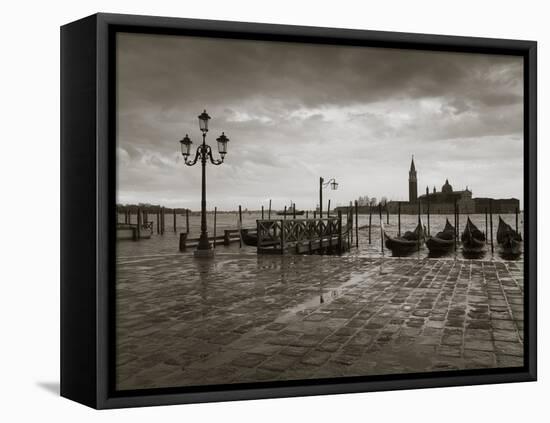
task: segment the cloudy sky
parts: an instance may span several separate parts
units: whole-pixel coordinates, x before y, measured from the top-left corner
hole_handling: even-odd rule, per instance
[[[474,197],[523,198],[523,67],[521,58],[502,56],[316,45],[135,34],[119,34],[117,49],[117,119],[118,203],[143,202],[200,209],[200,166],[186,167],[181,157],[179,141],[187,132],[197,146],[201,139],[197,117],[205,108],[212,118],[207,140],[217,151],[215,139],[224,131],[230,139],[225,164],[207,168],[207,199],[209,208],[234,209],[240,203],[244,208],[258,209],[272,198],[274,209],[294,201],[298,208],[314,208],[318,202],[318,178],[335,178],[341,184],[338,191],[326,191],[325,198],[337,205],[364,195],[401,200],[408,199],[408,171],[412,153],[418,170],[419,193],[423,193],[427,184],[440,190],[447,177],[455,189],[471,188]]]

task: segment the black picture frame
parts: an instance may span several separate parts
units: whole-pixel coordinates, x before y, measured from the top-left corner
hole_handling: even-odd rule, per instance
[[[61,31],[61,395],[96,409],[189,403],[421,388],[510,382],[535,381],[537,373],[536,309],[537,253],[536,144],[537,134],[537,44],[533,41],[526,41],[325,28],[141,16],[99,13],[65,25]],[[198,35],[209,37],[298,42],[459,52],[475,52],[521,56],[524,60],[524,122],[525,286],[524,367],[502,369],[471,370],[418,374],[211,386],[193,389],[187,388],[154,389],[116,392],[113,388],[114,308],[114,285],[113,281],[115,232],[113,226],[115,209],[114,34],[118,31],[163,34]]]

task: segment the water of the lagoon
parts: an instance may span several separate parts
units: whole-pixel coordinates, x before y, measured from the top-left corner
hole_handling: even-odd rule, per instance
[[[151,239],[143,239],[138,242],[130,241],[117,241],[117,257],[121,258],[148,255],[178,253],[179,239],[179,232],[186,231],[186,217],[178,214],[176,218],[176,233],[173,229],[173,214],[165,214],[165,234],[161,236],[156,233],[156,214],[149,214],[148,219],[153,222],[154,231]],[[371,243],[368,242],[368,229],[360,229],[359,234],[359,249],[354,249],[345,254],[363,257],[387,257],[392,255],[385,247],[382,254],[381,241],[380,220],[378,215],[372,215]],[[224,229],[236,229],[238,222],[238,213],[221,213],[217,214],[216,235],[223,235]],[[498,215],[493,215],[493,226],[494,254],[491,254],[491,245],[487,244],[487,252],[479,258],[489,260],[506,260],[500,255],[496,237],[496,233],[498,225]],[[256,254],[256,248],[248,246],[239,247],[238,242],[226,247],[220,244],[216,248],[217,253]],[[432,235],[440,231],[444,227],[446,218],[454,225],[454,216],[450,215],[430,215],[430,231]],[[471,215],[460,215],[460,233],[462,233],[468,216],[481,231],[486,232],[484,213]],[[189,233],[188,238],[198,238],[200,231],[200,215],[189,215]],[[257,219],[261,219],[261,212],[243,212],[243,228],[255,228]],[[398,230],[398,215],[390,215],[388,224],[384,213],[383,218],[384,228],[389,235],[396,235]],[[401,232],[414,229],[418,220],[417,215],[401,215]],[[214,235],[214,218],[212,213],[208,213],[207,218],[209,237]],[[502,214],[502,218],[515,229],[515,214]],[[424,247],[418,252],[411,254],[410,257],[424,258],[428,256],[428,250]],[[450,259],[463,257],[460,245],[456,251],[445,256]],[[368,224],[369,216],[360,214],[358,219],[360,227]],[[518,216],[519,231],[523,236],[523,213]],[[423,223],[427,226],[427,218],[423,214],[422,219]],[[119,222],[124,222],[124,216],[119,214]],[[523,254],[514,259],[523,261]],[[132,215],[132,223],[136,223],[136,216]],[[272,218],[281,218],[283,217],[272,214]],[[286,219],[293,219],[290,215]]]

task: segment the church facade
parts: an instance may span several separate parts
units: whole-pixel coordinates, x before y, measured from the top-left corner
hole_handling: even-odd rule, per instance
[[[390,201],[387,205],[390,213],[397,213],[400,208],[401,214],[417,214],[420,209],[423,214],[429,209],[431,214],[453,214],[455,209],[455,203],[460,213],[465,214],[485,213],[491,206],[493,213],[514,213],[520,208],[519,200],[514,198],[507,199],[473,198],[472,190],[467,187],[465,190],[454,190],[452,186],[447,179],[439,192],[434,185],[432,192],[427,186],[424,194],[418,196],[418,186],[417,173],[413,156],[409,171],[409,202]]]
[[[439,192],[433,186],[433,191],[429,193],[429,188],[426,186],[426,193],[417,198],[421,203],[430,208],[430,212],[436,214],[444,214],[453,213],[455,202],[461,213],[472,214],[476,212],[476,208],[475,201],[472,197],[472,192],[466,186],[466,189],[462,191],[455,191],[447,179]]]

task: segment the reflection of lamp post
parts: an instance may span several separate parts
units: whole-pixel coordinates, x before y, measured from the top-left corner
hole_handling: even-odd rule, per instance
[[[195,165],[200,157],[202,168],[202,181],[201,204],[201,233],[197,248],[195,251],[195,256],[208,256],[212,255],[212,249],[208,239],[206,216],[206,168],[207,158],[213,165],[219,165],[223,163],[225,155],[227,152],[227,144],[229,140],[222,131],[222,136],[217,138],[218,146],[218,150],[222,159],[213,159],[212,150],[210,146],[206,144],[205,140],[208,129],[208,122],[211,118],[204,109],[202,114],[198,116],[199,120],[199,126],[202,133],[203,142],[197,148],[194,160],[187,161],[190,155],[192,142],[187,134],[180,142],[182,154],[186,165],[191,166]]]
[[[323,200],[322,196],[323,188],[325,188],[330,185],[331,189],[333,190],[337,190],[338,186],[338,184],[334,178],[333,178],[326,182],[324,182],[324,178],[320,177],[319,184],[319,196],[320,200],[319,207],[319,217],[322,218]]]

